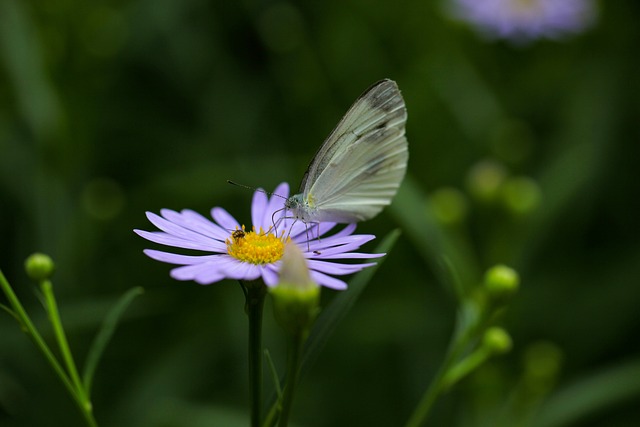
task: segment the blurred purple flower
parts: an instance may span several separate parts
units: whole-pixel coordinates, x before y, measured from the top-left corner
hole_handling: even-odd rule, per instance
[[[583,31],[595,21],[597,11],[593,0],[452,0],[451,11],[454,17],[470,23],[483,34],[491,38],[501,38],[519,42],[525,42],[540,38],[558,39],[566,35]]]
[[[336,223],[306,224],[299,221],[293,222],[285,216],[283,197],[289,197],[289,185],[283,182],[276,188],[271,198],[259,190],[254,193],[251,209],[253,226],[251,231],[246,231],[235,218],[222,208],[216,206],[210,211],[215,223],[192,210],[175,211],[167,209],[161,209],[161,216],[147,212],[147,218],[162,231],[133,230],[140,236],[153,242],[174,247],[210,252],[210,254],[197,256],[176,254],[150,249],[143,250],[145,254],[156,260],[181,266],[171,270],[170,276],[177,280],[193,280],[201,284],[210,284],[226,278],[249,281],[261,278],[267,286],[273,286],[277,284],[285,244],[289,239],[300,247],[306,259],[313,280],[323,286],[335,289],[346,289],[346,282],[331,276],[351,274],[373,265],[375,263],[344,264],[333,261],[341,259],[369,259],[385,255],[352,252],[376,236],[352,234],[356,228],[355,224],[350,224],[333,235],[323,237]],[[274,221],[278,225],[277,236],[273,226]]]

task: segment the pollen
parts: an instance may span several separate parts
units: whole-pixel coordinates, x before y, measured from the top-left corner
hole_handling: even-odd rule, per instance
[[[278,237],[272,233],[267,233],[261,228],[257,232],[254,227],[252,231],[246,232],[243,225],[242,230],[237,229],[232,232],[229,238],[226,239],[227,253],[238,260],[248,263],[260,265],[272,263],[281,259],[284,252],[284,248],[286,241],[282,237]]]

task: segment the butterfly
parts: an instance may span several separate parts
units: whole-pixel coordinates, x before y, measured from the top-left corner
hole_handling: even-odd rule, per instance
[[[388,78],[374,84],[357,99],[324,142],[313,158],[301,182],[299,193],[287,198],[285,208],[295,219],[308,223],[332,222],[341,223],[351,223],[373,218],[393,199],[405,175],[408,159],[408,145],[405,133],[407,114],[404,101],[396,83]]]

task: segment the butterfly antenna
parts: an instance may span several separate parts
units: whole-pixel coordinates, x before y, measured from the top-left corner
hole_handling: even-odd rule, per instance
[[[236,182],[231,180],[227,180],[227,183],[236,186],[255,191],[261,192],[269,196],[276,196],[286,200],[287,198],[283,196],[276,193],[270,192],[267,191],[260,188],[257,188],[242,184]]]

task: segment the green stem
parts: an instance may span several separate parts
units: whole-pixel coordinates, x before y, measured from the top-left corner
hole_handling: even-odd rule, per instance
[[[429,387],[421,399],[418,405],[411,416],[405,427],[419,427],[425,422],[432,407],[443,388],[445,375],[455,361],[458,352],[452,349],[458,347],[458,345],[453,345],[449,350],[442,365],[438,371],[435,377],[430,384]]]
[[[291,341],[289,348],[288,364],[286,377],[287,379],[287,383],[284,390],[284,394],[282,404],[282,409],[278,426],[281,427],[287,427],[292,408],[294,394],[300,368],[301,357],[304,340],[302,334],[296,334]]]
[[[456,365],[450,368],[442,380],[442,387],[443,391],[447,390],[466,376],[475,370],[481,365],[491,356],[491,351],[485,347],[480,347],[468,356],[466,357]]]
[[[273,427],[277,421],[277,417],[280,412],[281,396],[279,396],[267,412],[265,419],[262,424],[262,427]]]
[[[58,308],[53,291],[52,283],[48,280],[41,281],[41,288],[44,295],[50,321],[52,325],[55,337],[68,372],[75,389],[80,404],[80,408],[90,426],[96,426],[92,413],[92,405],[86,393],[80,377],[77,370],[62,324]]]
[[[443,363],[411,416],[404,427],[418,427],[423,425],[426,421],[430,411],[438,396],[447,389],[447,377],[448,373],[454,364],[461,356],[477,330],[478,324],[474,322],[470,323],[464,322],[459,315],[456,327],[457,331],[453,336]]]
[[[86,421],[88,426],[93,427],[97,426],[90,409],[88,412],[84,401],[81,397],[66,373],[35,327],[1,270],[0,271],[0,285],[22,327],[30,338],[41,352],[73,399],[78,406]]]
[[[262,403],[262,382],[263,378],[262,369],[262,322],[264,303],[267,291],[266,284],[259,282],[253,282],[242,285],[245,290],[246,302],[246,309],[249,320],[249,344],[248,348],[249,370],[250,403],[251,411],[251,427],[260,427]]]
[[[279,376],[268,351],[265,351],[264,354],[273,377],[272,379],[275,387],[275,391],[276,397],[274,402],[266,413],[261,425],[263,427],[271,427],[275,426],[281,407],[280,406],[282,402],[283,392],[282,394],[281,384]]]

